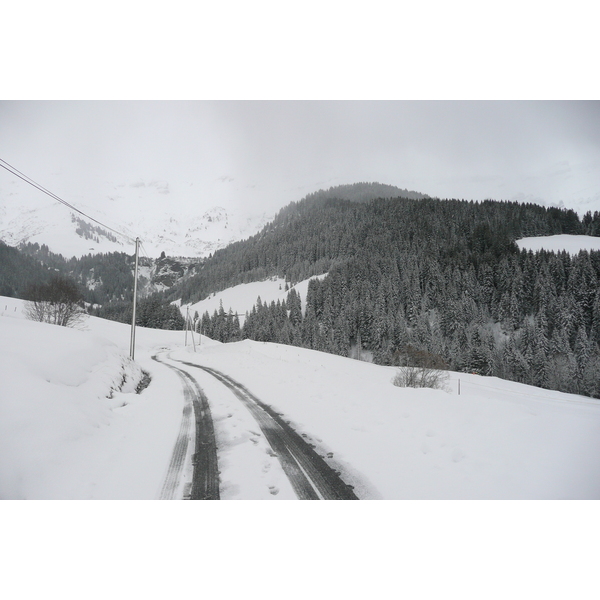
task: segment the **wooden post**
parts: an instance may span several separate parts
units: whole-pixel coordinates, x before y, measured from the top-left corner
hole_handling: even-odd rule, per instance
[[[139,238],[136,238],[135,266],[134,277],[134,290],[133,299],[132,322],[131,332],[130,351],[130,356],[132,360],[134,359],[135,345],[135,333],[136,311],[137,295],[138,273],[139,251]]]

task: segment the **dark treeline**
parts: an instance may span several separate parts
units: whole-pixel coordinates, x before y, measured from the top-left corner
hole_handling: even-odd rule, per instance
[[[158,293],[138,300],[136,310],[136,325],[157,329],[179,330],[183,329],[185,322],[180,310],[177,306],[165,300],[162,294]],[[129,324],[132,320],[132,301],[127,302],[114,302],[94,308],[91,312],[94,316]]]
[[[134,256],[119,252],[92,254],[66,259],[60,254],[52,253],[46,245],[27,243],[19,248],[23,254],[36,259],[46,266],[74,279],[80,286],[84,295],[84,300],[90,304],[104,304],[112,302],[131,301],[133,297],[133,279]]]
[[[299,299],[292,293],[286,303],[256,304],[240,330],[230,329],[231,337],[221,334],[221,341],[244,338],[293,344],[346,356],[370,357],[379,364],[404,364],[431,361],[459,370],[497,376],[552,389],[600,397],[600,252],[577,254],[519,251],[514,241],[520,237],[563,233],[599,235],[600,213],[586,215],[581,221],[574,211],[504,202],[482,202],[382,199],[361,204],[332,199],[314,201],[310,198],[285,208],[260,235],[216,253],[196,280],[214,288],[221,277],[224,287],[257,275],[280,275],[293,283],[319,272],[329,271],[328,277],[310,283],[304,317],[298,308]],[[220,315],[203,316],[203,327],[206,333]],[[227,321],[224,311],[219,320]]]
[[[99,244],[100,238],[104,238],[116,243],[118,240],[115,236],[105,229],[101,227],[95,226],[79,218],[72,214],[70,219],[77,225],[76,232],[79,236],[85,239],[92,240]]]
[[[23,244],[18,250],[0,243],[0,295],[13,296],[27,299],[27,289],[33,283],[44,283],[59,273],[76,283],[84,301],[89,304],[88,311],[95,316],[126,323],[131,323],[134,280],[134,256],[116,252],[82,256],[66,259],[61,255],[49,251],[48,246],[35,243]],[[161,291],[140,299],[136,316],[136,324],[143,326],[162,329],[183,329],[184,321],[178,308],[170,303]],[[157,261],[157,281],[165,285],[185,273],[185,268],[177,261],[166,258],[164,254]],[[153,263],[148,258],[140,257],[140,266],[151,267]]]
[[[85,302],[94,305],[102,305],[115,304],[114,310],[118,312],[123,301],[131,302],[133,297],[135,256],[120,252],[91,254],[66,259],[61,255],[49,251],[48,246],[35,243],[26,243],[19,247],[20,252],[42,263],[44,267],[51,269],[75,280],[82,289]],[[153,260],[143,256],[139,258],[139,267],[145,267],[153,273],[153,284],[163,287],[171,287],[175,281],[197,270],[203,259],[174,259],[166,257],[164,251],[159,259]],[[150,282],[141,275],[138,284],[138,293],[145,295],[154,290],[143,287]]]
[[[47,283],[54,272],[47,266],[42,265],[39,261],[0,241],[0,295],[10,297],[24,298],[29,287],[33,284],[40,284]]]

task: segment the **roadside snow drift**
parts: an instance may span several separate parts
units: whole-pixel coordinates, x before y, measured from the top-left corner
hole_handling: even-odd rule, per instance
[[[154,498],[160,487],[181,415],[181,400],[177,393],[169,397],[165,391],[177,386],[177,380],[161,370],[156,374],[154,365],[140,343],[140,360],[134,362],[128,357],[127,326],[91,318],[86,321],[87,332],[22,319],[22,301],[1,297],[0,336],[2,343],[0,350],[0,499]],[[153,375],[152,387],[139,394],[134,393],[142,375],[142,367]],[[154,342],[165,345],[177,332],[153,332]],[[145,339],[145,331],[138,327],[138,338]]]

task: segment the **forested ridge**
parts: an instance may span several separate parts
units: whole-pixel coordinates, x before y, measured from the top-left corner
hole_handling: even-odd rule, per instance
[[[582,222],[574,211],[518,203],[487,201],[480,203],[454,200],[390,198],[374,200],[364,203],[313,194],[282,209],[273,221],[260,232],[247,240],[234,243],[214,253],[199,269],[199,273],[170,292],[173,299],[181,297],[184,302],[201,300],[211,293],[241,283],[260,280],[276,274],[293,282],[328,271],[333,264],[367,253],[381,254],[385,245],[404,250],[413,245],[416,253],[425,251],[416,247],[427,243],[427,251],[437,255],[440,260],[453,261],[456,254],[481,255],[482,261],[506,252],[519,251],[513,241],[522,237],[563,233],[600,235],[600,214],[590,215],[589,222]]]
[[[587,214],[581,221],[575,211],[508,202],[388,198],[359,203],[333,198],[308,198],[285,208],[260,234],[217,252],[183,288],[183,302],[200,299],[215,290],[273,275],[284,276],[290,285],[317,273],[329,273],[323,280],[310,283],[304,317],[297,309],[298,299],[293,295],[287,303],[266,305],[259,301],[249,314],[242,329],[236,328],[231,314],[203,315],[203,331],[222,341],[242,338],[289,343],[347,356],[369,357],[379,364],[434,362],[452,369],[494,375],[552,389],[600,397],[600,252],[582,252],[576,256],[560,253],[520,251],[514,240],[524,237],[565,233],[599,235],[600,213]]]

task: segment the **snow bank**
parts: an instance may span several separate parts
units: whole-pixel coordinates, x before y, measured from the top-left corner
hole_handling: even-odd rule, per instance
[[[0,319],[0,332],[4,343],[0,351],[0,380],[2,384],[0,395],[0,496],[13,498],[49,496],[71,497],[71,491],[65,480],[73,460],[77,460],[83,442],[95,436],[95,431],[110,425],[113,410],[125,403],[125,396],[133,392],[141,377],[141,368],[120,352],[114,344],[105,339],[79,331],[46,324],[14,319]]]
[[[129,326],[92,317],[86,320],[83,331],[25,320],[22,314],[23,301],[11,298],[0,298],[0,337],[3,341],[0,356],[0,499],[156,498],[159,493],[181,417],[182,403],[177,377],[152,361],[151,357],[154,347],[174,347],[183,342],[182,332],[136,329],[136,362],[129,359]],[[143,369],[152,375],[152,385],[140,394],[134,393]]]

